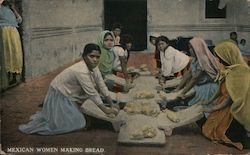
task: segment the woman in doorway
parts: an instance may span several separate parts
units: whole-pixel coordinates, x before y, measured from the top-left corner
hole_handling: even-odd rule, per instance
[[[195,92],[196,92],[194,97],[188,102],[189,107],[190,106],[203,100],[208,100],[214,93],[218,88],[218,86],[214,81],[218,72],[219,72],[219,68],[217,62],[215,58],[209,50],[205,42],[202,38],[196,37],[194,37],[194,38],[190,40],[190,51],[193,58],[192,59],[191,65],[189,71],[185,73],[183,79],[180,84],[175,90],[176,91],[181,90],[179,96],[180,98],[184,98],[185,94],[192,88],[194,88]]]
[[[0,20],[1,38],[0,43],[2,47],[1,48],[1,67],[2,65],[1,72],[1,90],[7,89],[6,88],[10,85],[15,84],[21,80],[21,76],[23,64],[23,56],[21,42],[20,38],[19,33],[17,30],[18,24],[22,23],[22,19],[16,8],[15,4],[13,3],[10,4],[7,0],[0,0]]]
[[[161,66],[161,74],[162,74],[159,79],[159,83],[162,85],[164,84],[166,80],[172,79],[174,78],[174,74],[179,72],[185,69],[188,65],[190,61],[190,60],[189,56],[186,55],[179,51],[175,49],[171,46],[169,44],[169,39],[165,36],[159,36],[156,40],[156,44],[157,48],[160,52]]]
[[[115,60],[115,57],[113,49],[114,45],[114,37],[112,34],[112,32],[106,30],[101,32],[98,39],[98,44],[102,52],[100,59],[99,68],[109,89],[109,90],[113,91],[113,88],[115,84],[122,86],[124,91],[129,91],[129,89],[133,87],[128,80],[126,80],[123,78],[117,77],[117,76],[113,74],[113,64]]]
[[[88,99],[92,100],[105,114],[118,114],[117,109],[114,108],[109,92],[103,80],[100,72],[98,67],[97,67],[101,53],[99,46],[95,44],[87,44],[84,49],[82,56],[83,60],[77,63],[66,69],[54,78],[51,83],[44,101],[43,110],[30,117],[32,120],[27,124],[19,126],[19,130],[27,134],[31,134],[35,133],[43,135],[52,135],[65,133],[80,129],[85,127],[86,123],[84,116],[79,108],[84,101]],[[111,108],[105,107],[98,91],[96,90],[100,90],[101,94],[105,97],[107,101],[111,106]]]
[[[224,143],[234,146],[241,150],[244,146],[249,148],[250,132],[250,69],[244,61],[237,46],[233,43],[229,42],[223,42],[215,47],[215,52],[221,64],[221,70],[217,78],[220,82],[220,91],[213,96],[208,102],[204,102],[204,104],[213,104],[212,109],[207,108],[207,112],[211,112],[202,128],[202,132],[205,136],[213,141]],[[248,135],[246,137],[246,130]]]
[[[114,39],[114,44],[116,45],[120,45],[120,39],[121,31],[122,27],[121,24],[116,22],[116,23],[113,24],[112,28],[112,32],[115,38]]]

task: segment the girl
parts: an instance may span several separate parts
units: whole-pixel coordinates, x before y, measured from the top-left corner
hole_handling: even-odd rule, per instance
[[[168,38],[164,36],[161,36],[156,39],[156,43],[157,49],[158,50],[160,51],[161,67],[161,74],[162,74],[159,79],[159,83],[162,85],[164,84],[166,80],[173,78],[174,73],[180,72],[181,71],[187,67],[190,61],[190,60],[189,56],[186,55],[170,46],[169,45],[169,40]]]

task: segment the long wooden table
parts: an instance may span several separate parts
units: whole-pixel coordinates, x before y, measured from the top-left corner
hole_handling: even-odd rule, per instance
[[[176,112],[175,114],[180,121],[176,123],[172,121],[168,118],[164,112],[160,112],[158,116],[154,117],[148,116],[141,114],[135,114],[131,115],[126,113],[124,110],[120,110],[119,114],[114,118],[107,117],[91,100],[87,100],[82,106],[82,109],[85,114],[104,120],[108,121],[112,123],[115,131],[119,132],[118,138],[118,142],[124,144],[129,144],[136,145],[134,144],[157,145],[165,145],[166,143],[165,136],[170,136],[174,128],[188,124],[193,122],[199,119],[203,116],[200,105],[195,105],[191,107],[181,111]],[[118,102],[133,102],[134,105],[141,102],[145,102],[149,103],[159,109],[159,105],[155,102],[160,98],[156,87],[159,86],[157,79],[152,76],[140,76],[139,78],[135,79],[134,84],[135,82],[135,87],[128,92],[127,94],[119,93],[118,94],[114,93],[111,95],[114,100],[118,100]],[[140,140],[134,140],[130,139],[131,134],[145,125],[151,126],[157,130],[157,135],[152,138],[147,138]],[[152,92],[155,97],[148,99],[138,99],[134,98],[135,94],[141,91],[145,91]]]

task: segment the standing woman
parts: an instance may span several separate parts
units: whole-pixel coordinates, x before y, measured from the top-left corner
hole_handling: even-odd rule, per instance
[[[208,138],[214,141],[230,144],[241,150],[244,146],[249,148],[250,138],[250,74],[250,69],[244,61],[240,53],[239,49],[234,43],[228,42],[223,42],[215,47],[215,52],[220,61],[223,66],[217,79],[222,83],[221,85],[222,91],[215,95],[208,104],[213,103],[212,109],[208,109],[207,112],[211,112],[206,122],[202,128],[202,133]],[[244,135],[244,130],[242,133],[240,126],[235,124],[239,122],[247,132],[247,135]]]
[[[182,99],[184,95],[192,88],[194,88],[196,92],[194,97],[187,104],[192,105],[199,102],[199,101],[208,100],[215,91],[217,91],[218,87],[218,86],[214,81],[218,72],[219,72],[219,68],[216,59],[209,50],[205,42],[202,38],[196,37],[194,37],[194,38],[190,40],[190,51],[193,58],[191,64],[189,71],[184,75],[183,79],[180,84],[176,89],[176,91],[182,89],[183,87],[183,89],[179,95]]]
[[[50,84],[47,94],[44,100],[43,110],[30,117],[32,120],[28,124],[20,125],[19,130],[26,134],[30,134],[37,133],[41,135],[52,135],[65,133],[77,130],[85,127],[86,123],[84,116],[79,108],[88,99],[92,100],[105,114],[115,114],[119,113],[114,108],[113,103],[108,90],[103,80],[100,72],[97,66],[99,62],[101,51],[98,45],[94,44],[87,44],[84,49],[82,56],[83,60],[73,65],[66,69],[56,76]],[[106,107],[100,97],[100,93],[104,96],[111,108]]]
[[[0,43],[2,47],[1,54],[1,63],[2,61],[1,68],[1,77],[3,78],[1,81],[1,89],[5,89],[9,86],[7,85],[13,84],[19,81],[20,81],[21,77],[23,62],[22,46],[21,45],[20,36],[17,30],[18,24],[22,22],[22,19],[18,12],[17,12],[15,4],[9,4],[7,0],[0,0],[0,18],[1,38]]]

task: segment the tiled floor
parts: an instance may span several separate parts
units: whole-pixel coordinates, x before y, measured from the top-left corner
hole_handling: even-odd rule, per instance
[[[51,136],[25,135],[18,131],[18,125],[27,122],[30,116],[40,109],[38,106],[42,101],[45,95],[50,81],[64,68],[61,68],[56,71],[28,82],[20,84],[20,85],[5,92],[1,98],[1,102],[2,108],[1,112],[2,118],[2,122],[1,129],[2,127],[1,138],[2,146],[4,151],[11,147],[54,147],[58,148],[67,147],[94,148],[104,148],[104,154],[111,155],[115,154],[120,155],[146,155],[185,154],[245,154],[249,152],[250,150],[246,150],[240,151],[234,148],[219,144],[216,144],[208,140],[202,136],[199,128],[194,124],[178,128],[174,131],[172,136],[165,138],[167,142],[165,146],[126,146],[119,144],[116,142],[118,134],[108,128],[102,127],[94,127],[93,129],[86,131],[83,130],[61,135]],[[136,57],[132,54],[129,64],[135,66],[139,65],[142,62],[148,64],[151,70],[155,70],[153,58],[153,54],[139,53],[141,54],[136,54]],[[74,153],[77,154],[84,154],[82,153]]]

